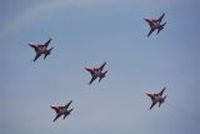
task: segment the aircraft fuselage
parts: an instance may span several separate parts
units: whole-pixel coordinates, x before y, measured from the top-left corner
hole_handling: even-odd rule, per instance
[[[97,72],[96,70],[93,76],[96,77],[101,77],[102,75],[102,71],[101,70],[97,70]]]
[[[48,52],[48,49],[45,47],[38,47],[37,53],[40,54],[44,54]]]

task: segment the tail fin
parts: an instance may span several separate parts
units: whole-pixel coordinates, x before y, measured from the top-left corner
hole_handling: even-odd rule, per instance
[[[109,70],[106,71],[102,74],[104,74],[104,77],[108,71]]]
[[[166,94],[163,98],[163,103],[167,97],[167,96]]]
[[[159,103],[159,108],[163,102],[164,104],[166,97],[167,99],[167,95],[165,95],[161,100]]]
[[[164,27],[166,24],[166,22],[161,25],[160,26],[158,29],[157,33],[158,35],[160,31],[164,29]]]
[[[51,52],[54,48],[55,47],[51,47],[48,51],[50,55]]]
[[[73,110],[73,108],[69,109],[71,110],[67,110],[69,111],[65,114],[64,113],[63,119],[65,119]]]
[[[168,23],[166,22],[161,25],[164,29],[164,26]]]
[[[51,51],[55,48],[53,47],[52,47],[45,53],[44,57],[44,61],[45,60],[47,56],[51,54]]]
[[[75,108],[71,108],[69,111],[70,114],[74,109]]]
[[[101,80],[105,77],[107,72],[108,72],[108,70],[104,72],[99,79],[99,82],[101,82]]]

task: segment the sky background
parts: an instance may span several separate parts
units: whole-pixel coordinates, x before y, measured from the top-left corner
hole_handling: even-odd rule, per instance
[[[200,130],[200,100],[199,96],[200,92],[200,88],[199,84],[200,80],[200,18],[199,14],[200,10],[200,0],[194,0],[77,0],[36,0],[32,1],[28,0],[0,0],[0,61],[1,65],[0,74],[1,74],[0,81],[0,130],[2,134],[67,134],[112,134],[134,134],[179,134],[199,134]],[[34,64],[33,59],[36,53],[26,44],[31,43],[42,43],[47,41],[50,37],[53,38],[50,46],[55,46],[55,48],[45,61],[41,57]],[[90,74],[85,71],[84,67],[100,66],[105,61],[109,64],[104,68],[109,70],[106,78],[99,84],[97,80],[90,86],[87,84],[90,80]],[[163,21],[167,21],[165,28],[157,37],[154,32],[148,39],[146,36],[149,31],[149,26],[144,22],[143,18],[158,18],[162,13],[167,13]],[[151,104],[151,100],[144,94],[147,92],[159,92],[164,85],[168,88],[165,93],[169,95],[165,102],[159,109],[156,105],[150,112],[148,109]],[[49,106],[58,104],[65,105],[71,98],[73,101],[72,106],[75,110],[65,120],[59,119],[54,123],[55,112]]]

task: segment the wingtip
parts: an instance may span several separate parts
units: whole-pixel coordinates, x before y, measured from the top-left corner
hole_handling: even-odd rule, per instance
[[[74,101],[72,100],[70,100],[69,103],[70,104]]]
[[[169,96],[167,95],[165,95],[164,98],[165,99]]]
[[[93,83],[89,82],[88,85],[91,85]]]
[[[145,93],[146,95],[150,97],[151,94],[149,93]]]
[[[54,105],[50,105],[50,108],[55,110],[55,106]]]
[[[147,23],[149,20],[150,19],[144,18],[143,18]]]
[[[33,49],[34,45],[30,43],[29,43],[28,42],[28,46],[32,47]]]
[[[147,38],[149,38],[151,34],[147,34],[147,36],[146,34]]]
[[[90,71],[90,69],[86,67],[84,68],[86,71]]]
[[[52,47],[48,50],[51,51],[56,47]]]
[[[53,105],[49,105],[51,106],[49,107],[53,109]]]

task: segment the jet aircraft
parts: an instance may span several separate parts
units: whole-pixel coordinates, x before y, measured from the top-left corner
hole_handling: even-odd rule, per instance
[[[159,108],[163,102],[164,103],[165,100],[167,96],[166,94],[163,98],[163,94],[166,88],[165,87],[158,93],[152,93],[154,94],[147,93],[145,94],[151,98],[152,104],[150,107],[151,110],[157,102],[158,104],[159,102]]]
[[[162,25],[161,23],[163,18],[164,18],[165,14],[164,12],[158,19],[150,19],[144,18],[144,19],[149,25],[150,26],[150,30],[147,36],[148,38],[157,28],[157,33],[158,35],[160,31],[164,29],[164,27],[166,24],[166,23],[165,21]]]
[[[99,82],[101,82],[101,80],[105,77],[107,72],[109,71],[107,69],[104,73],[103,70],[104,68],[107,63],[105,61],[100,67],[96,68],[95,67],[93,68],[86,68],[84,69],[90,73],[92,78],[91,79],[89,83],[90,84],[92,84],[94,80],[96,80],[99,76]]]
[[[52,48],[48,49],[48,45],[49,45],[52,39],[50,38],[46,43],[42,44],[35,44],[29,43],[28,45],[34,49],[36,53],[36,55],[33,61],[34,62],[43,54],[44,54],[44,58],[42,59],[46,59],[47,56],[51,54],[51,52],[54,48],[55,47],[50,47]]]
[[[68,109],[72,102],[72,99],[69,103],[64,106],[61,105],[57,106],[52,106],[51,104],[51,107],[54,111],[55,109],[56,114],[57,114],[53,121],[54,122],[60,117],[63,115],[63,119],[65,119],[73,110],[73,108],[69,109]]]

